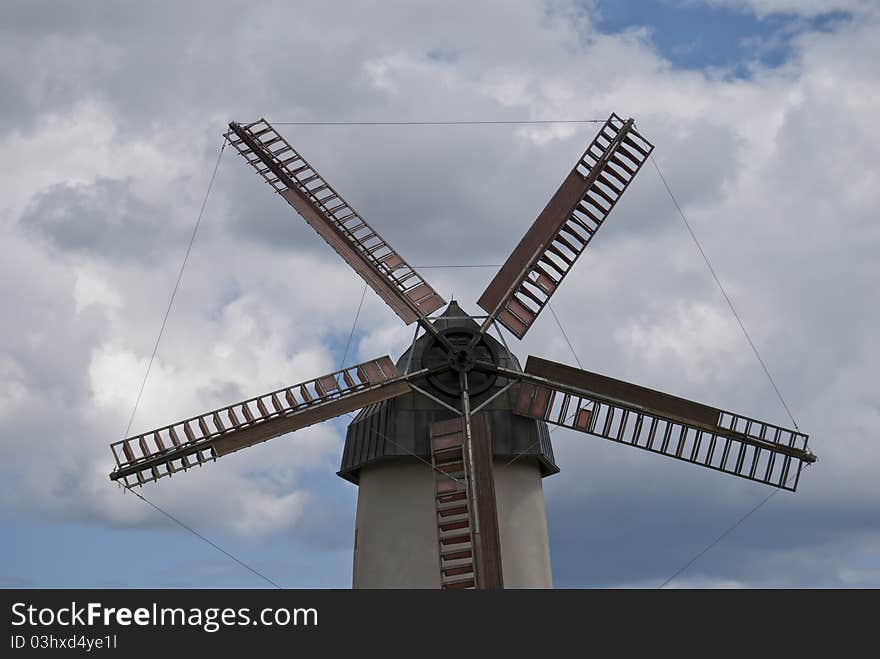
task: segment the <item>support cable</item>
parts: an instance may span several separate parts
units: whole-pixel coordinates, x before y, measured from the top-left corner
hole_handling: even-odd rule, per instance
[[[548,306],[561,332],[564,339],[565,340],[579,367],[583,370],[584,367],[573,347],[571,342],[560,321],[555,311],[548,300]]]
[[[650,158],[669,196],[677,210],[685,226],[709,270],[739,326],[774,390],[777,396],[792,422],[796,430],[800,429],[792,413],[781,392],[739,315],[731,299],[727,293],[685,215],[681,207],[652,154]]]
[[[497,268],[501,267],[501,264],[474,264],[476,265],[452,264],[448,265],[442,264],[440,265],[429,265],[411,266],[415,269],[421,270],[424,269],[446,269],[469,268]]]
[[[224,139],[218,155],[208,187],[182,262],[153,348],[152,353],[131,413],[123,438],[128,437],[148,378],[154,361],[177,293],[193,246],[215,181],[221,160],[227,143]]]
[[[342,358],[338,370],[342,370],[344,368],[347,357],[360,315],[364,301],[367,288],[367,284],[365,283],[357,310]]]
[[[706,253],[700,243],[680,204],[672,191],[655,158],[651,154],[650,158],[667,192],[679,215],[730,309],[740,328],[770,383],[796,430],[800,429],[792,413],[781,392],[739,315],[731,299],[724,288]],[[689,568],[762,507],[782,489],[775,489],[754,507],[741,517],[686,563],[673,574],[659,585],[657,589],[662,589]],[[798,474],[811,463],[802,463],[797,473]]]
[[[674,573],[660,584],[656,589],[662,589],[676,578],[687,570],[703,556],[718,544],[751,516],[764,506],[768,501],[782,490],[775,488],[772,492],[730,526],[699,552],[695,555]],[[785,486],[794,477],[802,472],[805,467],[809,467],[811,463],[801,463],[796,475],[791,476],[785,482]]]
[[[224,140],[222,144],[194,227],[170,297],[152,352],[147,368],[142,381],[123,437],[128,437],[153,364],[179,287],[212,191],[227,142]],[[130,492],[166,517],[225,555],[237,563],[276,588],[281,589],[280,585],[217,544],[129,486],[123,486],[125,491]]]
[[[558,317],[548,301],[548,306],[561,333],[580,368],[583,369],[583,366]],[[533,442],[525,449],[516,453],[512,459],[505,463],[504,467],[509,467],[521,457],[529,452],[540,443],[540,439]],[[548,436],[563,426],[554,424],[548,431]],[[578,413],[575,411],[565,420],[571,420]]]
[[[284,589],[280,585],[254,568],[238,558],[205,536],[142,495],[138,492],[130,488],[126,488],[136,496],[162,514],[193,534],[240,565],[254,574],[264,580],[277,589]]]
[[[272,125],[315,126],[439,126],[462,125],[518,125],[555,124],[594,124],[605,123],[604,119],[574,119],[570,120],[481,120],[425,121],[340,121],[336,122],[312,121],[291,121],[281,122],[273,121]]]

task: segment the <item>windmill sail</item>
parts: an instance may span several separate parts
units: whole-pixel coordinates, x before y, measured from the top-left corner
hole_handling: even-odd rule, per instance
[[[632,119],[626,120],[612,114],[479,299],[478,305],[489,314],[485,327],[495,318],[516,336],[522,338],[603,223],[652,151],[654,147],[634,129]]]
[[[807,447],[808,436],[802,433],[601,375],[529,356],[514,411],[519,414],[640,448],[787,490],[796,491],[802,465],[816,460]]]
[[[409,386],[389,357],[385,356],[307,381],[110,444],[117,466],[110,475],[111,480],[122,480],[126,486],[141,485],[238,450],[357,409],[369,404],[392,398],[409,391]]]
[[[266,120],[249,124],[230,123],[226,138],[255,169],[327,242],[374,290],[407,325],[419,319],[427,326],[426,316],[446,304],[442,298],[342,197]]]

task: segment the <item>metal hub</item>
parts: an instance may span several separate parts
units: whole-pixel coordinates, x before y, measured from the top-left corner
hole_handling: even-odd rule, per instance
[[[448,365],[452,370],[427,377],[430,385],[441,393],[457,398],[461,394],[460,373],[468,373],[468,387],[471,397],[485,392],[493,386],[497,376],[473,369],[477,361],[487,362],[498,365],[498,357],[492,343],[484,336],[471,348],[471,342],[478,332],[475,328],[461,327],[454,327],[443,330],[439,333],[452,349],[436,337],[422,354],[422,367],[432,369]]]
[[[465,348],[449,353],[448,357],[450,366],[457,372],[468,372],[473,369],[475,361],[472,349]]]

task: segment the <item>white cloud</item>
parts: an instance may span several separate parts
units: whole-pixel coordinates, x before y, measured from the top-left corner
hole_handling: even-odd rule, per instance
[[[691,382],[702,385],[707,380],[727,376],[750,355],[743,353],[741,333],[724,307],[681,301],[657,315],[650,316],[648,320],[634,320],[615,331],[615,339],[619,342],[621,352],[639,360],[644,360],[649,367],[673,369]]]
[[[184,16],[159,6],[133,32],[110,17],[74,15],[3,48],[21,49],[20,67],[1,69],[15,91],[0,106],[13,117],[0,135],[0,235],[4,243],[0,288],[6,311],[0,334],[0,450],[5,508],[41,519],[69,518],[115,525],[147,525],[152,511],[108,486],[109,450],[127,422],[211,170],[224,121],[265,115],[283,120],[604,117],[611,110],[637,117],[639,129],[657,144],[656,157],[791,404],[822,457],[792,504],[767,518],[802,544],[804,554],[786,574],[807,584],[817,572],[850,582],[861,578],[815,547],[830,542],[850,543],[870,525],[858,512],[879,499],[871,468],[879,455],[869,437],[879,418],[872,384],[880,359],[875,347],[878,230],[877,17],[865,10],[857,21],[794,37],[792,59],[777,70],[756,66],[748,80],[713,71],[677,71],[653,49],[644,30],[603,36],[567,3],[429,7],[403,3],[380,10],[354,5],[343,20],[332,7],[270,5],[230,23],[222,6]],[[240,160],[227,153],[132,430],[138,431],[335,369],[363,284]],[[651,167],[643,171],[553,302],[586,368],[784,422],[784,417]],[[595,127],[384,129],[308,129],[292,126],[284,132],[412,263],[474,263],[504,259],[587,143]],[[307,509],[323,495],[308,485],[308,471],[335,469],[342,441],[338,427],[325,423],[161,482],[150,494],[185,518],[240,535],[299,532]],[[703,538],[691,521],[735,517],[754,493],[740,482],[616,446],[600,447],[557,433],[563,473],[545,482],[552,507],[596,499],[613,501],[632,533],[668,543],[672,532]],[[412,334],[369,290],[348,362],[402,349]],[[471,311],[492,270],[426,270],[428,279]],[[551,316],[544,314],[517,352],[573,362]],[[753,582],[730,566],[718,566],[700,582],[731,586]],[[821,510],[820,530],[809,536],[799,514]],[[782,2],[752,2],[760,15],[792,7]],[[653,537],[651,517],[667,514],[667,535]],[[805,16],[830,7],[814,1],[798,5]],[[59,234],[58,217],[76,234]],[[455,56],[430,59],[437,49]]]

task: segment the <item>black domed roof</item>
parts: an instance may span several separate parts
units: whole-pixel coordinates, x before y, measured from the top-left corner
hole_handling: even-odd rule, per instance
[[[360,468],[366,464],[386,459],[411,457],[430,460],[428,429],[432,422],[453,418],[454,413],[428,397],[414,391],[393,399],[373,404],[362,409],[348,427],[339,476],[358,484]],[[482,410],[488,415],[495,458],[515,458],[536,460],[544,477],[558,472],[546,423],[515,415],[511,410],[519,386],[515,385],[492,401]],[[479,330],[478,323],[453,300],[432,324],[447,335],[461,334],[465,336]],[[410,372],[423,368],[423,363],[430,360],[435,338],[426,333],[401,355],[397,362],[400,372]],[[480,347],[499,365],[517,371],[522,371],[517,358],[500,342],[487,334],[480,343]],[[483,391],[472,397],[472,407],[476,407],[502,389],[505,383],[501,380],[485,381],[486,376],[472,370],[468,376],[473,379],[472,391]],[[455,407],[460,397],[443,386],[442,380],[421,384],[436,397]]]

